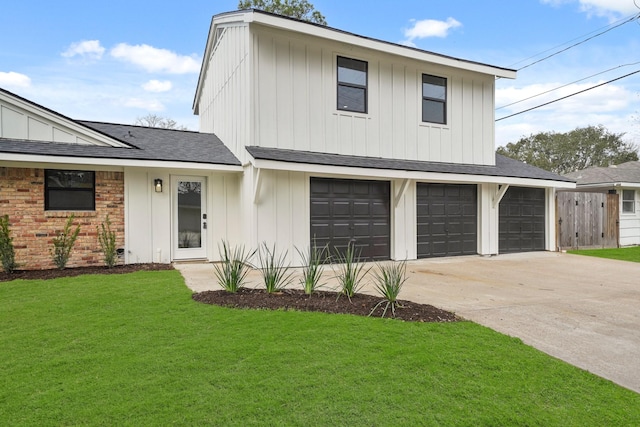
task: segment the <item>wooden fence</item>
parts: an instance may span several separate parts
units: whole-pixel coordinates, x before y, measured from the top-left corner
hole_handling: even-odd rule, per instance
[[[579,192],[558,192],[556,196],[557,241],[559,249],[610,248],[619,247],[619,196],[615,194]]]

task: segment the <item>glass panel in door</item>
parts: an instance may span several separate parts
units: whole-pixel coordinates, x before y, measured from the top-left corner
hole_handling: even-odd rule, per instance
[[[185,181],[179,180],[177,184],[178,234],[178,249],[202,248],[202,182],[198,181]]]

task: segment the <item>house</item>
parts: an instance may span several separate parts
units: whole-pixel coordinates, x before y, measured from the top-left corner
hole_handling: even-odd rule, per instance
[[[99,263],[95,227],[109,214],[118,232],[126,263],[167,262],[189,259],[218,260],[218,245],[223,239],[254,248],[264,242],[286,252],[294,264],[301,263],[296,250],[326,244],[341,250],[353,243],[364,259],[375,260],[555,250],[555,189],[575,187],[574,181],[495,154],[494,127],[495,78],[515,78],[515,71],[390,43],[255,10],[243,10],[213,16],[192,110],[200,117],[200,133],[73,120],[2,89],[0,97],[0,214],[9,214],[19,263],[34,268],[51,268],[47,247],[71,212],[79,219],[83,230],[70,265]]]
[[[619,242],[620,246],[640,245],[640,161],[630,161],[619,165],[606,167],[592,167],[579,171],[568,173],[566,177],[576,180],[576,191],[586,192],[616,194],[618,202],[617,216],[619,231]]]

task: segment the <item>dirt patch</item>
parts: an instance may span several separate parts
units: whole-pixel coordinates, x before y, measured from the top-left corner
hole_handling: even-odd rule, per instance
[[[205,303],[234,308],[247,308],[256,309],[310,311],[349,314],[364,316],[381,317],[386,303],[382,303],[372,312],[373,308],[383,300],[379,297],[363,294],[357,294],[349,299],[345,296],[334,292],[322,291],[307,296],[302,290],[287,289],[278,293],[270,294],[262,289],[243,288],[236,293],[230,293],[223,290],[201,292],[193,295],[194,300]],[[452,322],[462,320],[454,314],[426,304],[421,304],[402,300],[395,310],[395,316],[393,316],[390,306],[385,316],[405,321],[422,322]]]
[[[97,266],[70,268],[61,270],[57,269],[37,270],[17,270],[12,273],[0,272],[0,282],[4,282],[18,279],[33,280],[43,280],[67,277],[73,277],[88,274],[121,274],[139,271],[173,270],[173,266],[169,264],[150,263],[146,264],[131,264],[115,266],[110,269],[104,266]]]

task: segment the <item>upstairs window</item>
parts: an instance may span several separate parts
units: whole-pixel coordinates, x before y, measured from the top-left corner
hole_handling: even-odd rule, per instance
[[[440,124],[446,124],[446,108],[447,80],[445,78],[424,74],[422,76],[422,121],[425,122]]]
[[[341,57],[337,57],[337,109],[340,110],[364,113],[367,113],[367,87],[368,79],[367,62]]]
[[[622,209],[623,213],[635,213],[635,190],[622,190]]]
[[[55,170],[45,170],[45,210],[52,211],[62,210],[79,211],[90,211],[95,210],[95,172],[91,171]]]

